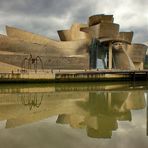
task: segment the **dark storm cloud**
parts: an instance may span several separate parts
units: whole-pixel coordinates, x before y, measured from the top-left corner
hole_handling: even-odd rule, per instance
[[[116,0],[112,1],[108,0],[93,0],[89,1],[83,0],[29,0],[0,0],[0,32],[4,34],[4,26],[7,25],[18,27],[32,32],[48,36],[52,38],[58,39],[56,30],[68,29],[72,23],[87,23],[88,17],[94,14],[114,14],[115,23],[119,23],[122,31],[131,30],[129,29],[135,30],[135,39],[137,42],[138,38],[140,42],[147,41],[148,39],[147,34],[146,36],[147,31],[146,29],[148,25],[148,9],[146,8],[148,4],[148,0],[129,0],[125,2],[125,0]]]
[[[6,0],[1,0],[0,3],[0,31],[3,32],[2,29],[5,27],[1,27],[7,24],[10,25],[23,28],[24,29],[45,35],[46,35],[50,34],[47,32],[52,32],[50,33],[54,38],[56,34],[56,30],[60,29],[60,25],[64,30],[64,27],[69,25],[72,19],[73,19],[72,14],[73,11],[77,10],[78,4],[79,6],[78,0],[29,0],[14,0],[10,1]],[[68,18],[69,16],[69,20],[65,20]]]
[[[63,15],[68,12],[77,0],[14,0],[10,1],[6,0],[1,0],[0,3],[0,8],[2,11],[11,12],[15,14],[19,14],[17,13],[24,15],[28,15],[26,14],[33,15],[42,16],[42,15],[46,16],[55,15]]]
[[[0,31],[2,32],[3,26],[7,24],[10,25],[23,28],[24,29],[45,35],[50,35],[50,33],[52,37],[57,37],[56,34],[56,30],[60,29],[60,25],[62,30],[66,28],[66,27],[70,27],[70,24],[73,19],[76,20],[73,16],[74,12],[77,11],[77,8],[80,9],[79,7],[81,3],[79,2],[78,4],[78,0],[28,0],[25,1],[21,0],[12,0],[14,1],[1,0],[0,3],[0,19],[1,17],[0,24]]]

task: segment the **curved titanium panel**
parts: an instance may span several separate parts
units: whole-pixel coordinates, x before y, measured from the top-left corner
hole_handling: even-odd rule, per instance
[[[83,40],[67,42],[58,42],[50,44],[49,43],[45,45],[33,43],[26,41],[20,40],[16,38],[12,38],[7,36],[1,35],[0,38],[0,61],[6,63],[21,67],[21,64],[24,59],[30,57],[30,54],[34,59],[38,56],[42,59],[44,66],[44,68],[49,69],[58,67],[59,68],[64,68],[64,66],[68,69],[84,69],[89,67],[88,62],[88,57],[87,59],[88,53],[88,44],[89,44],[88,40]],[[57,62],[60,58],[61,62],[59,62],[63,65],[58,66]],[[49,61],[53,61],[53,67],[51,64]],[[72,57],[74,58],[69,58]],[[61,63],[64,62],[63,64]]]
[[[125,42],[130,43],[132,42],[133,34],[133,32],[119,32],[118,37],[117,35],[117,40]]]
[[[71,39],[74,40],[87,39],[89,39],[89,34],[85,32],[81,31],[80,32],[81,26],[83,29],[83,25],[81,24],[73,24],[71,27]]]
[[[13,27],[6,26],[6,32],[9,37],[16,38],[26,41],[34,43],[43,44],[52,43],[57,42],[53,40],[43,36],[36,34],[26,31],[24,31],[24,30]]]
[[[110,23],[100,23],[100,24],[93,26],[90,27],[90,36],[93,38],[116,38],[119,32],[119,26],[118,24]]]
[[[146,54],[147,46],[143,44],[130,44],[132,45],[128,45],[127,48],[127,52],[129,56],[132,60],[134,62],[144,62],[144,59]]]
[[[82,27],[82,31],[84,27],[85,29],[86,25],[84,24],[74,24],[72,25],[70,30],[59,30],[58,33],[60,37],[61,41],[72,41],[85,39],[89,39],[89,34],[83,31],[82,32],[81,29]]]
[[[101,43],[106,42],[114,42],[112,43],[117,42],[125,43],[130,44],[131,44],[133,36],[133,32],[120,32],[117,34],[118,35],[112,38],[110,37],[104,38],[100,38],[99,40]]]
[[[113,23],[113,19],[114,21],[113,15],[106,15],[103,14],[99,15],[94,15],[89,17],[89,21],[88,22],[89,26],[93,26],[103,22],[108,23]]]
[[[126,49],[126,45],[122,43],[118,42],[117,42],[113,44],[113,56],[114,68],[117,69],[124,69],[131,70],[135,70],[135,67],[132,61],[127,53]]]
[[[61,41],[71,41],[71,34],[70,30],[59,30],[57,31]]]
[[[33,43],[28,42],[24,41],[18,39],[5,36],[0,36],[0,50],[3,51],[17,52],[22,53],[30,54],[41,55],[59,56],[71,56],[79,54],[79,55],[84,54],[82,55],[87,54],[88,50],[88,46],[90,41],[88,40],[71,41],[65,42],[58,42],[50,44],[50,43],[45,45]]]

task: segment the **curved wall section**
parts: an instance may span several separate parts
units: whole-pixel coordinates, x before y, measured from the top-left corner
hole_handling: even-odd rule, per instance
[[[133,36],[133,32],[119,32],[118,37],[117,35],[117,40],[123,41],[124,42],[131,43],[132,41]]]
[[[116,38],[119,32],[119,26],[118,24],[110,23],[103,23],[93,26],[90,27],[90,36],[93,38]]]
[[[113,52],[113,56],[114,68],[117,69],[122,69],[131,70],[135,70],[135,66],[133,62],[130,58],[127,52],[124,47],[124,45],[116,45],[115,47],[114,45]]]
[[[73,24],[71,27],[71,40],[75,40],[88,39],[89,38],[89,34],[85,32],[79,30],[82,28],[83,28],[83,24]]]
[[[70,30],[59,30],[57,31],[59,36],[59,37],[61,41],[71,41],[71,34]]]
[[[130,44],[132,45],[128,45],[127,48],[127,52],[129,56],[132,60],[134,62],[144,62],[144,59],[146,54],[147,46],[143,44]]]
[[[88,22],[89,26],[93,26],[103,22],[109,23],[113,23],[113,19],[114,21],[113,15],[106,15],[102,14],[100,15],[96,15],[90,16]]]
[[[29,32],[25,31],[24,30],[13,27],[6,26],[6,32],[8,36],[14,38],[18,38],[18,39],[34,43],[43,44],[51,43],[58,42],[53,40],[52,40],[46,37],[39,35]]]
[[[79,55],[77,54],[82,55],[83,53],[83,55],[87,54],[89,42],[89,40],[70,41],[66,42],[58,42],[55,44],[47,44],[45,45],[39,44],[23,41],[18,39],[5,36],[0,36],[0,50],[3,51],[13,52],[20,53],[36,55],[42,55],[59,56],[66,56]]]
[[[62,41],[73,41],[78,40],[89,39],[89,34],[83,31],[81,31],[81,29],[84,30],[82,29],[87,27],[86,26],[85,24],[74,24],[72,25],[70,30],[59,30],[58,33],[61,40]]]
[[[64,69],[88,69],[89,67],[88,48],[88,40],[71,41],[65,42],[59,42],[59,44],[48,44],[44,45],[32,43],[27,41],[20,40],[15,38],[12,38],[7,36],[1,35],[0,38],[0,62],[1,62],[16,66],[21,67],[23,61],[26,57],[27,59],[31,56],[30,55],[34,58],[38,56],[41,58],[45,69],[50,69],[55,68]]]
[[[133,36],[133,32],[119,32],[119,24],[112,23],[114,20],[113,15],[107,15],[102,14],[90,16],[87,24],[76,23],[72,25],[69,30],[58,30],[59,37],[61,41],[57,41],[43,36],[12,27],[6,26],[6,30],[7,36],[3,35],[0,35],[0,62],[6,63],[11,65],[20,66],[20,62],[25,58],[31,57],[32,58],[40,56],[43,61],[45,67],[50,69],[53,65],[53,68],[61,64],[60,68],[64,68],[64,67],[69,69],[74,67],[79,69],[87,67],[91,67],[91,60],[95,63],[99,63],[101,65],[99,62],[99,58],[104,60],[107,54],[108,62],[107,66],[104,68],[112,68],[121,69],[127,69],[131,70],[135,69],[143,69],[143,65],[146,52],[147,46],[141,44],[137,44],[127,45],[131,44]],[[93,57],[97,57],[96,59]]]

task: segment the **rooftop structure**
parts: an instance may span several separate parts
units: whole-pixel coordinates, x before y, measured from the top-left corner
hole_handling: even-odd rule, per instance
[[[82,69],[109,69],[142,70],[145,56],[147,48],[147,46],[143,44],[136,44],[132,43],[133,32],[120,32],[120,28],[119,24],[114,23],[113,15],[107,15],[102,14],[98,15],[94,15],[89,17],[87,24],[73,24],[69,30],[57,30],[61,41],[53,40],[47,37],[36,34],[29,32],[13,27],[6,26],[6,35],[0,35],[0,72],[8,72],[14,70],[23,69],[28,70],[33,69],[37,70],[50,69],[68,69],[66,70],[75,69],[77,70]]]

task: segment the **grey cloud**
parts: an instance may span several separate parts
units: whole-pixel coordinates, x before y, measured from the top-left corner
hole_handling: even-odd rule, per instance
[[[143,43],[147,41],[148,41],[148,27],[146,26],[142,26],[139,28],[135,28],[133,29],[135,34],[134,37],[134,42],[139,42],[139,41]]]
[[[72,13],[72,17],[74,21],[77,21],[86,23],[89,16],[92,15],[93,15],[96,5],[98,2],[95,0],[87,1],[87,2],[84,0],[82,0],[80,4],[75,11],[75,9],[73,9]]]
[[[130,0],[125,2],[124,0],[116,0],[112,1],[106,0],[94,0],[88,1],[84,0],[78,1],[80,0],[10,0],[0,0],[0,33],[4,33],[3,29],[5,25],[15,26],[26,30],[53,38],[58,39],[57,30],[66,29],[70,27],[72,23],[78,22],[83,23],[87,23],[88,17],[94,14],[114,14],[115,22],[120,24],[120,28],[125,31],[131,29],[135,32],[135,36],[134,40],[141,42],[148,40],[147,34],[148,18],[148,11],[146,7],[148,4],[148,0]]]
[[[19,147],[24,148],[28,147],[29,148],[42,148],[40,147],[49,148],[49,147],[56,148],[58,147],[63,148],[69,146],[72,148],[84,148],[82,147],[88,148],[93,147],[91,148],[96,148],[101,147],[106,148],[110,147],[117,148],[125,148],[123,147],[137,148],[141,147],[143,148],[147,148],[148,143],[146,135],[144,134],[146,129],[142,129],[141,126],[129,126],[130,124],[131,123],[127,122],[120,121],[120,125],[119,130],[113,132],[112,138],[110,139],[96,139],[87,137],[85,129],[73,129],[65,125],[63,125],[55,124],[56,118],[52,121],[49,121],[52,119],[48,118],[50,119],[39,121],[41,122],[30,124],[12,129],[9,129],[5,130],[5,129],[1,130],[0,135],[0,141],[1,147],[10,148],[14,148]],[[144,114],[142,114],[142,118],[140,114],[140,118],[136,118],[137,120],[142,119]]]
[[[1,2],[0,0],[0,9],[3,11],[11,12],[15,14],[29,15],[41,16],[43,15],[45,16],[56,15],[60,16],[63,15],[69,11],[74,5],[77,1],[78,0],[16,0],[10,1],[6,0],[2,0]]]
[[[148,27],[144,24],[141,26],[135,26],[137,25],[133,26],[130,26],[122,29],[122,31],[133,31],[134,33],[133,42],[138,43],[146,43],[144,42],[148,41]]]

